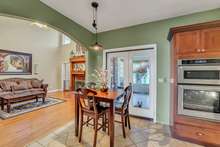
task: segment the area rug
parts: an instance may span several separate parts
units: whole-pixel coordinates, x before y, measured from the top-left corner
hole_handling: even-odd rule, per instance
[[[39,99],[39,100],[37,103],[36,100],[32,100],[24,102],[12,104],[11,107],[11,112],[9,113],[6,112],[6,107],[5,105],[5,110],[0,110],[0,118],[5,119],[6,119],[20,115],[26,113],[43,108],[47,107],[61,103],[65,102],[65,100],[60,99],[51,97],[47,97],[46,99],[45,97],[45,103],[42,103],[42,99]]]

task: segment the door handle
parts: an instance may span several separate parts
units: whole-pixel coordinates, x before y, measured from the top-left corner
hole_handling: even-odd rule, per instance
[[[203,136],[204,134],[200,132],[196,132],[196,135],[199,136]]]

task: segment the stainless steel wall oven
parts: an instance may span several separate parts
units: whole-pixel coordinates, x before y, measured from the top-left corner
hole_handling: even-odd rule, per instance
[[[178,114],[202,118],[206,119],[210,119],[220,121],[220,59],[203,59],[199,60],[178,60]]]
[[[188,84],[205,84],[216,85],[220,85],[220,59],[205,59],[201,60],[178,60],[178,83],[183,84],[183,83]]]

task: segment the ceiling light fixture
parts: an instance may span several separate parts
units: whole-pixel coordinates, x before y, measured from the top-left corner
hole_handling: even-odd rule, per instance
[[[93,44],[90,48],[94,50],[98,51],[103,49],[103,46],[102,45],[98,43],[98,36],[97,29],[98,31],[97,24],[97,11],[99,4],[96,2],[92,2],[91,5],[93,8],[93,21],[92,25],[95,30],[95,40],[96,38],[95,44]]]

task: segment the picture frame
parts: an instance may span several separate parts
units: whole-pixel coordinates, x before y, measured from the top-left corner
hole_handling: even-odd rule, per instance
[[[32,73],[32,54],[28,53],[13,51],[0,49],[0,75],[31,75]]]

